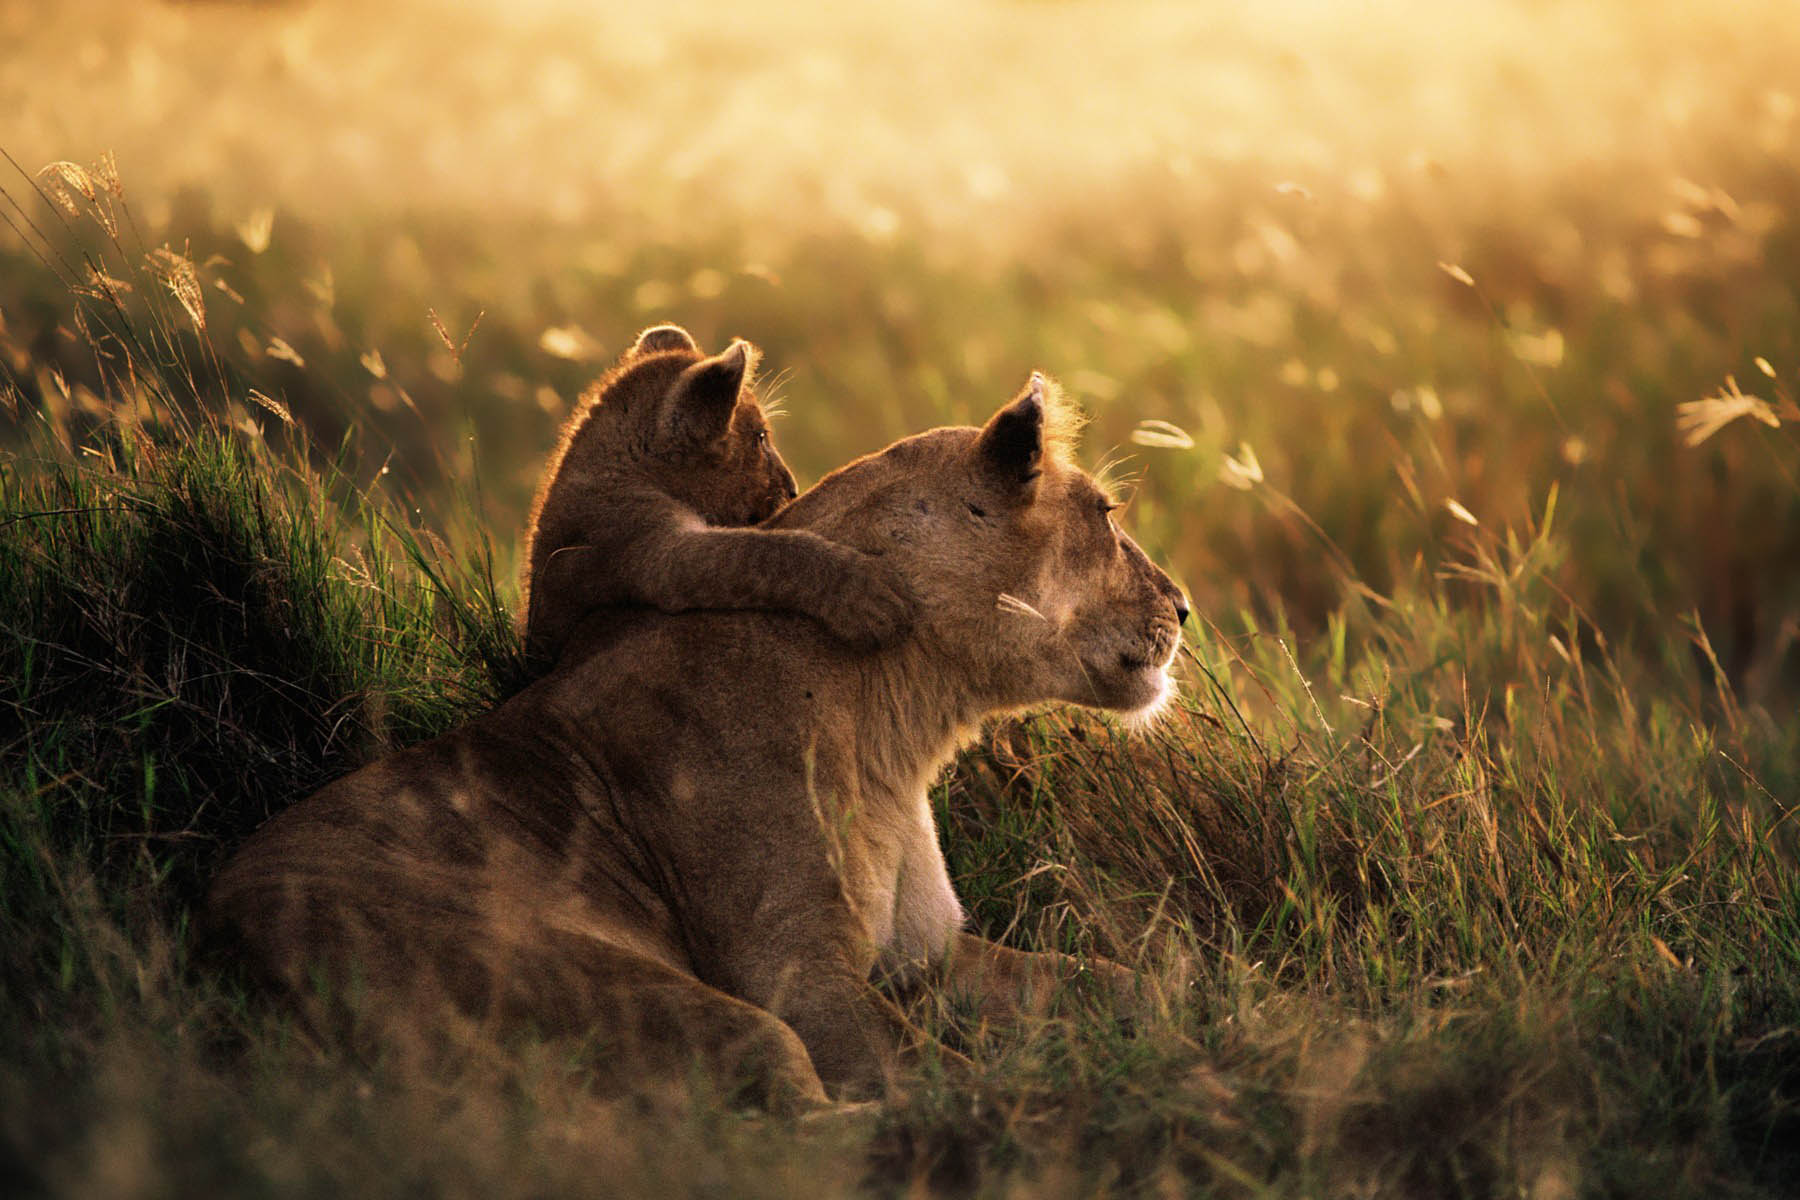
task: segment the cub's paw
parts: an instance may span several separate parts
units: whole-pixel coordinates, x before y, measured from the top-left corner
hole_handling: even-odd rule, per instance
[[[895,643],[910,631],[916,616],[917,602],[910,588],[896,573],[873,557],[856,553],[854,562],[829,591],[818,617],[838,639],[859,648],[877,648]]]

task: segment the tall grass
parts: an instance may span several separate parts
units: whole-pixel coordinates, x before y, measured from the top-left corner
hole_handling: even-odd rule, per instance
[[[137,228],[104,174],[56,172],[73,212],[14,188],[7,287],[48,306],[5,331],[10,413],[0,513],[0,1165],[43,1194],[735,1194],[1754,1195],[1791,1193],[1800,1168],[1800,875],[1792,813],[1800,750],[1784,621],[1792,622],[1792,563],[1740,517],[1797,509],[1789,427],[1740,422],[1678,449],[1673,410],[1615,405],[1609,387],[1703,399],[1732,356],[1777,358],[1790,281],[1774,268],[1734,292],[1732,313],[1756,345],[1689,326],[1690,292],[1565,318],[1559,373],[1520,357],[1516,324],[1490,283],[1505,255],[1432,266],[1380,304],[1291,299],[1270,341],[1231,342],[1192,317],[1192,274],[1125,262],[1096,230],[1072,229],[1054,263],[996,272],[932,263],[907,245],[799,241],[768,267],[781,289],[744,274],[694,304],[701,332],[748,332],[793,371],[784,443],[815,469],[893,433],[982,411],[1030,364],[1058,371],[1095,402],[1098,446],[1147,432],[1133,520],[1157,556],[1175,558],[1208,616],[1184,648],[1181,704],[1143,734],[1066,711],[999,723],[934,794],[953,872],[977,928],[1016,945],[1108,954],[1142,971],[1146,1011],[1126,1017],[1075,989],[1052,1016],[1019,1031],[980,1028],[943,996],[919,997],[916,1016],[976,1061],[972,1080],[919,1073],[883,1110],[790,1124],[728,1110],[708,1086],[636,1104],[594,1100],[573,1067],[529,1048],[423,1072],[312,1043],[190,946],[192,906],[219,856],[268,813],[369,757],[444,728],[517,687],[505,494],[585,366],[544,350],[541,314],[478,294],[390,294],[339,274],[326,304],[315,268],[270,245],[244,264],[209,261],[240,230]],[[686,279],[741,254],[726,235],[650,249],[579,299],[611,329],[638,324],[632,271]],[[1327,404],[1224,416],[1215,392],[1284,373],[1296,395],[1375,394],[1385,407]],[[1750,562],[1754,578],[1686,571],[1671,546]],[[1738,663],[1714,632],[1739,607],[1751,614]],[[1275,284],[1220,285],[1231,305],[1256,312]],[[1382,321],[1405,347],[1396,364],[1352,318]],[[1609,455],[1603,478],[1570,449],[1575,436]]]

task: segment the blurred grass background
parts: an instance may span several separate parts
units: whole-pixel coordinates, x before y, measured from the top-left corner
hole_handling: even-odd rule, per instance
[[[1682,451],[1673,410],[1727,386],[1783,395],[1800,366],[1794,331],[1792,26],[1769,5],[1259,5],[1254,15],[1193,5],[675,6],[396,4],[378,20],[339,5],[5,5],[10,151],[25,165],[115,156],[148,248],[166,242],[198,263],[215,340],[329,444],[359,429],[358,461],[389,464],[428,505],[474,454],[491,529],[515,530],[557,423],[586,380],[646,321],[679,318],[711,341],[742,334],[765,346],[796,412],[781,440],[803,478],[934,422],[974,419],[1035,366],[1060,375],[1096,413],[1095,453],[1121,448],[1145,474],[1135,525],[1214,612],[1279,602],[1315,629],[1355,578],[1382,592],[1417,562],[1436,570],[1456,540],[1448,499],[1493,528],[1521,524],[1559,486],[1573,555],[1564,579],[1572,601],[1619,635],[1697,608],[1734,680],[1765,688],[1792,665],[1796,490],[1791,437],[1758,426]],[[35,398],[45,364],[79,382],[85,355],[65,337],[67,303],[12,238],[4,270],[12,365]],[[1249,444],[1268,486],[1239,496],[1219,483],[1225,457]],[[1142,420],[1169,421],[1195,442],[1188,450],[1135,448],[1129,438]],[[461,338],[481,318],[457,361],[426,314]]]
[[[586,1168],[633,1190],[1212,1190],[1229,1194],[1768,1194],[1789,1190],[1800,1142],[1800,896],[1791,813],[1800,761],[1800,321],[1800,26],[1777,0],[1205,5],[1101,1],[890,6],[512,3],[0,3],[0,145],[17,161],[0,230],[0,467],[6,973],[0,1147],[44,1191],[440,1189],[465,1174],[479,1193],[578,1190]],[[589,1106],[551,1064],[482,1075],[459,1095],[295,1051],[283,1027],[187,959],[186,913],[217,857],[268,812],[381,750],[439,730],[518,685],[506,628],[524,511],[558,424],[581,389],[646,323],[757,341],[788,409],[776,436],[803,482],[909,431],[984,417],[1035,367],[1057,375],[1094,416],[1084,455],[1136,477],[1126,524],[1196,598],[1182,715],[1135,743],[1082,716],[1003,723],[939,795],[951,863],[980,928],[1015,941],[1132,957],[1155,979],[1166,1017],[1131,1035],[1094,1013],[1008,1043],[936,1018],[984,1067],[974,1089],[929,1083],[867,1131],[771,1135],[702,1103],[671,1124]]]

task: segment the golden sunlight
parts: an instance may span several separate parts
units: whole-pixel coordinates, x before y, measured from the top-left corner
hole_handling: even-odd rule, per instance
[[[1254,173],[1265,205],[1287,216],[1312,204],[1360,209],[1424,192],[1482,211],[1510,204],[1523,188],[1630,186],[1634,200],[1693,223],[1695,198],[1670,192],[1722,147],[1786,145],[1795,115],[1790,65],[1800,57],[1800,29],[1781,0],[1737,4],[1400,0],[1379,5],[1287,0],[1250,5],[1175,3],[637,4],[534,0],[180,4],[119,0],[0,4],[8,149],[25,164],[112,152],[140,195],[200,184],[244,223],[253,249],[268,204],[327,214],[473,209],[563,223],[627,213],[652,223],[755,218],[761,230],[831,223],[879,239],[905,231],[952,232],[991,246],[1117,196],[1122,224],[1212,201],[1225,179]]]

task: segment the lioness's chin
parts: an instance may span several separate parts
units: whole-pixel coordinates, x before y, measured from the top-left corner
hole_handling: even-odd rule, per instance
[[[1135,702],[1115,708],[1130,725],[1145,726],[1153,722],[1167,706],[1174,694],[1174,685],[1166,666],[1151,666],[1138,673],[1133,690]]]
[[[1140,728],[1151,726],[1165,711],[1175,695],[1174,681],[1165,667],[1155,671],[1154,689],[1151,698],[1141,706],[1121,713],[1128,725]]]
[[[1121,665],[1104,675],[1091,671],[1087,678],[1088,696],[1075,698],[1079,702],[1117,713],[1133,726],[1151,723],[1168,704],[1174,693],[1174,685],[1166,663],[1142,662]]]

